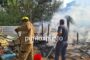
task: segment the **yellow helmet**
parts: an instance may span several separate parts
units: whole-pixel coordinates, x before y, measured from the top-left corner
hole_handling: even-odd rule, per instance
[[[26,16],[24,16],[23,18],[22,16],[22,20],[27,21],[30,19]]]

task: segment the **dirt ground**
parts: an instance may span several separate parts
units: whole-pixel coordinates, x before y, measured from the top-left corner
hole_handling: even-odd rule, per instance
[[[73,52],[74,47],[73,46],[69,46],[67,49],[66,60],[90,60],[90,57],[87,55],[83,55],[85,54],[81,55],[80,53]],[[45,57],[43,57],[43,60],[49,60]],[[54,56],[53,58],[49,59],[50,60],[54,60]],[[59,57],[59,60],[61,60],[61,57]],[[37,49],[33,49],[36,51],[37,51]]]

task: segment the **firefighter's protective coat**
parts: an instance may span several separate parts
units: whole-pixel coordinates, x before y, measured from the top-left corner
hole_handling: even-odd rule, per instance
[[[34,27],[30,21],[26,22],[24,22],[23,25],[15,29],[16,30],[19,32],[21,32],[21,35],[19,36],[20,44],[20,49],[19,56],[19,60],[33,60],[33,43],[34,31]],[[28,58],[28,56],[30,57],[32,58]],[[22,51],[24,52],[21,52]]]

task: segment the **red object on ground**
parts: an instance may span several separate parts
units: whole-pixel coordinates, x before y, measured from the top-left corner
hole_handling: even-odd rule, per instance
[[[42,55],[40,54],[35,54],[34,56],[34,60],[42,60]]]

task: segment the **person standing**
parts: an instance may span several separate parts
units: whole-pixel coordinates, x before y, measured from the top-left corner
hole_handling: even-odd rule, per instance
[[[30,22],[28,17],[26,16],[24,17],[22,17],[21,22],[22,20],[22,25],[19,27],[15,29],[16,33],[17,33],[21,32],[20,36],[18,33],[19,36],[20,44],[20,50],[18,59],[21,60],[33,60],[33,39],[32,39],[34,36],[34,27],[31,22]]]
[[[61,55],[61,59],[64,60],[66,60],[66,50],[68,43],[67,45],[68,35],[68,31],[64,24],[64,19],[61,19],[59,25],[57,33],[58,33],[57,36],[58,36],[58,40],[56,46],[55,55],[55,59],[53,60],[59,60],[59,55]]]

